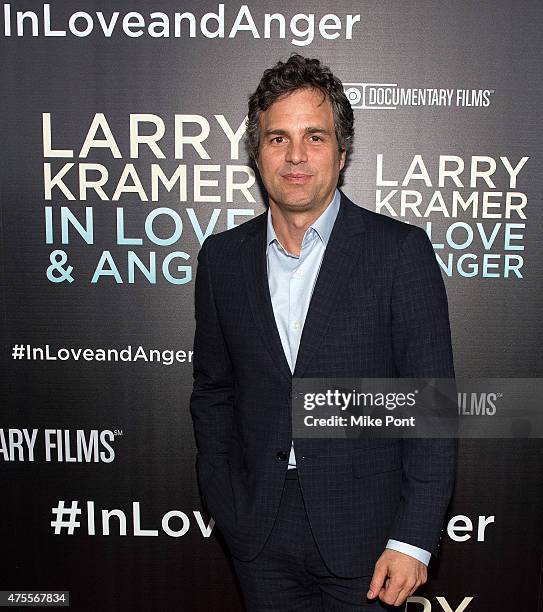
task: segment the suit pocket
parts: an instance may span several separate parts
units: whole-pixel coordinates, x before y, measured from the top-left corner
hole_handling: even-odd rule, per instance
[[[371,448],[356,452],[352,456],[352,465],[353,475],[357,478],[361,478],[377,474],[399,470],[402,468],[401,454],[401,444],[394,444],[380,447]]]
[[[379,300],[374,288],[370,285],[361,283],[358,278],[348,284],[339,299],[336,308],[336,315],[341,320],[345,319],[349,320],[351,326],[359,322],[366,324],[375,320],[379,311]]]
[[[364,281],[357,277],[355,277],[349,281],[346,288],[345,297],[346,297],[357,302],[362,302],[369,305],[377,304],[377,294],[374,285],[368,282]]]

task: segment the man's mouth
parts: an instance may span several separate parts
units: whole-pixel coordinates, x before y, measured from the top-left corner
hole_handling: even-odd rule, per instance
[[[295,184],[304,184],[309,181],[312,175],[303,173],[289,173],[281,175],[287,182]]]

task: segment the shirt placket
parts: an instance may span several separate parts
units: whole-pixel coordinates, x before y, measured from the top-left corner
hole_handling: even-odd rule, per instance
[[[292,270],[289,281],[289,310],[288,331],[289,345],[291,357],[292,368],[294,372],[298,353],[304,321],[303,311],[305,306],[303,278],[304,265],[307,259],[310,247],[314,237],[312,227],[304,236],[301,247],[299,257],[293,260]]]

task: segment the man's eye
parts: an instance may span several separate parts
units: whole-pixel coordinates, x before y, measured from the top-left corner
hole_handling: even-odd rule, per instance
[[[273,138],[272,137],[272,142],[280,144],[285,141],[283,136],[278,136]]]
[[[314,142],[320,141],[323,139],[318,135],[314,135],[316,134],[312,135],[311,134],[310,139]]]

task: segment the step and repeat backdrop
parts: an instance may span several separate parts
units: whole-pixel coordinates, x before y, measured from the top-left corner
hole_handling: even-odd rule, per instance
[[[197,254],[206,236],[241,224],[265,210],[263,195],[243,141],[247,101],[264,69],[296,52],[323,60],[343,82],[355,112],[356,137],[342,189],[358,205],[423,227],[430,237],[448,290],[457,375],[470,378],[538,378],[542,368],[541,286],[543,281],[541,199],[543,179],[541,128],[543,4],[536,0],[501,0],[444,2],[387,0],[286,2],[252,0],[248,3],[174,0],[56,1],[19,0],[0,5],[2,90],[1,211],[4,399],[0,415],[0,591],[69,591],[70,608],[83,611],[243,610],[233,571],[219,533],[200,500],[195,475],[195,448],[188,402],[192,385],[193,293]],[[543,444],[526,436],[515,439],[461,439],[458,478],[439,559],[431,562],[429,583],[407,602],[407,612],[491,612],[540,610],[543,527]],[[490,381],[487,393],[462,399],[462,414],[493,414],[497,403]]]

